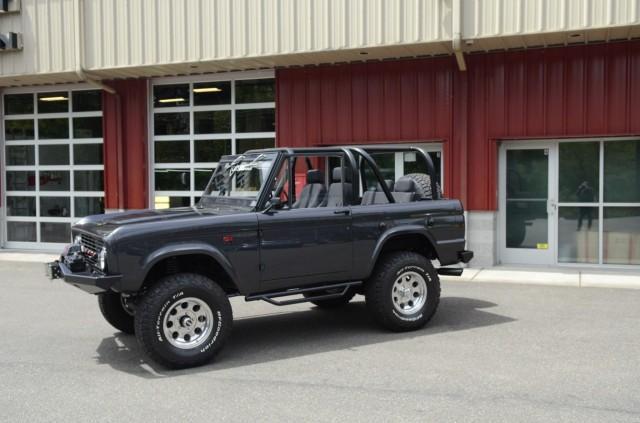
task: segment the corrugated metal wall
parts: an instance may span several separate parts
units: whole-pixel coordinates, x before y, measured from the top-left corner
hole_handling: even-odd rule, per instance
[[[469,210],[495,210],[497,206],[497,141],[504,139],[640,135],[640,41],[569,47],[540,50],[473,55],[468,58],[468,72],[459,72],[452,58],[433,59],[296,69],[277,70],[277,141],[280,146],[324,145],[354,143],[440,140],[444,142],[445,174],[447,195],[462,198]]]

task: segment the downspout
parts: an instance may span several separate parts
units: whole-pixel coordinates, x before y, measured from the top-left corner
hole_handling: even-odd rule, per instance
[[[462,0],[453,0],[452,5],[452,47],[460,71],[466,71],[466,65],[462,48],[463,48],[462,37],[462,24],[463,20],[462,7]]]
[[[83,0],[74,0],[74,21],[76,30],[75,47],[75,71],[78,77],[81,81],[86,82],[99,88],[114,96],[116,104],[116,140],[117,162],[117,206],[120,211],[124,210],[123,152],[122,144],[121,105],[121,97],[114,88],[100,81],[89,76],[83,66],[84,62],[84,23]]]

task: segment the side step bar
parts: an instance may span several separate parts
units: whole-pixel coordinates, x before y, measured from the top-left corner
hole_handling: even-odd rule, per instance
[[[274,305],[281,306],[307,302],[314,300],[332,299],[341,297],[346,294],[349,288],[361,285],[361,281],[353,282],[310,287],[306,288],[294,289],[250,295],[245,297],[245,301],[251,301],[262,300]],[[322,291],[330,289],[341,289],[338,292],[326,294],[319,294],[319,295],[307,298],[301,298],[285,300],[274,300],[277,298]]]

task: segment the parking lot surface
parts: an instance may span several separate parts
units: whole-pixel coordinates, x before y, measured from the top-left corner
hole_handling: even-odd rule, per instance
[[[279,308],[260,302],[247,303],[241,298],[232,299],[235,321],[231,340],[210,366],[171,372],[145,361],[133,336],[118,333],[102,319],[95,298],[61,282],[48,282],[42,275],[44,266],[34,263],[0,262],[0,421],[222,421],[507,421],[640,422],[640,290],[581,288],[452,282],[443,283],[441,306],[435,317],[423,331],[396,334],[377,329],[367,314],[362,296],[343,309],[329,313],[305,304]]]

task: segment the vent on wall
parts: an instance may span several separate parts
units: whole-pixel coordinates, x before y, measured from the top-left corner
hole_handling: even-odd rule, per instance
[[[22,39],[21,34],[11,32],[0,34],[0,51],[5,51],[18,50],[22,48]]]
[[[0,14],[6,13],[17,12],[20,10],[20,0],[0,0]]]

